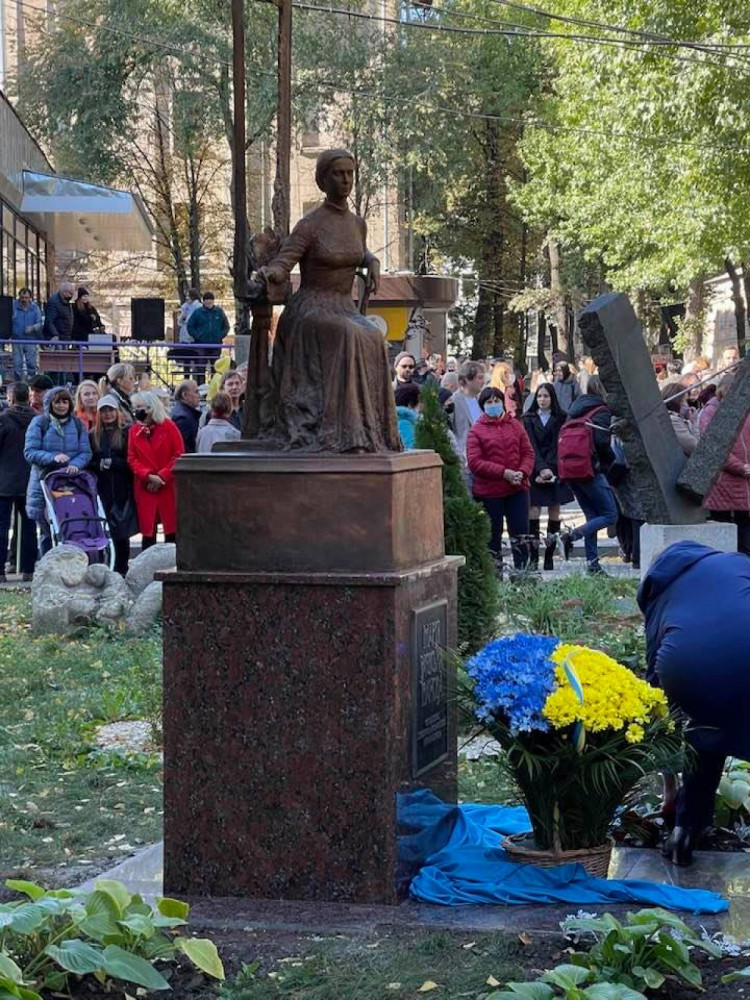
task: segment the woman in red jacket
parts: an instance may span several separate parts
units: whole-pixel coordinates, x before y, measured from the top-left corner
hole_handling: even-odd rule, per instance
[[[503,389],[487,386],[478,397],[483,414],[470,430],[467,440],[467,453],[468,467],[472,477],[472,491],[474,498],[484,506],[491,520],[492,528],[490,547],[496,561],[500,564],[503,521],[507,521],[514,565],[516,569],[523,569],[528,561],[529,509],[529,479],[534,467],[535,457],[532,445],[522,423],[505,412]]]
[[[712,520],[737,524],[738,551],[750,556],[750,415],[747,415],[742,425],[733,446],[715,483],[704,499],[702,506],[708,510]],[[700,416],[700,433],[704,433],[734,380],[734,375],[725,375],[716,392],[717,405],[705,406]]]
[[[173,470],[176,459],[185,452],[182,435],[174,422],[167,417],[164,407],[156,394],[151,391],[134,394],[132,401],[136,423],[131,429],[128,438],[128,462],[134,474],[134,495],[144,550],[156,543],[157,524],[161,521],[167,542],[174,542],[176,530],[176,500]]]

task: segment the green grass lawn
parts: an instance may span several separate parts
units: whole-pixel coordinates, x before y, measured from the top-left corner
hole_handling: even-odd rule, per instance
[[[475,935],[439,933],[402,933],[364,942],[339,940],[307,947],[303,953],[280,960],[271,976],[257,976],[254,966],[247,966],[234,982],[223,987],[221,997],[229,1000],[380,1000],[386,996],[398,1000],[423,994],[444,998],[485,998],[494,992],[496,985],[523,976],[520,944],[499,933]]]
[[[112,864],[133,848],[161,838],[161,764],[156,754],[127,758],[117,753],[97,751],[93,736],[96,726],[104,722],[155,717],[161,702],[160,641],[158,637],[137,640],[95,632],[78,639],[31,636],[29,594],[11,591],[0,594],[0,867],[0,872],[36,867]]]
[[[642,618],[636,604],[637,581],[614,577],[589,576],[580,574],[543,584],[532,582],[520,584],[505,582],[500,585],[501,601],[500,633],[512,633],[518,631],[554,635],[564,641],[586,644],[601,650],[634,669],[645,672],[645,637]]]

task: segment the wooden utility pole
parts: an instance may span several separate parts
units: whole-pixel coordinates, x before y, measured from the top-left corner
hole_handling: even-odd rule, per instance
[[[292,82],[291,78],[292,48],[292,0],[276,0],[279,12],[278,25],[278,61],[277,126],[276,170],[272,208],[275,234],[282,239],[290,233],[290,170],[292,125],[291,110]]]
[[[270,263],[290,229],[290,171],[292,128],[291,106],[292,86],[292,0],[273,0],[278,9],[277,119],[276,152],[276,168],[272,203],[273,233],[264,233],[264,240],[253,240],[254,266],[259,268]],[[252,333],[245,407],[245,420],[243,436],[254,439],[264,426],[264,403],[269,391],[269,343],[274,304],[282,304],[285,288],[269,285],[265,296],[252,301]]]
[[[233,142],[233,182],[235,223],[233,257],[233,283],[236,313],[235,334],[239,336],[247,336],[249,331],[248,277],[249,263],[248,257],[249,241],[247,215],[246,152],[246,94],[244,0],[232,0],[233,54],[233,99],[234,103]]]

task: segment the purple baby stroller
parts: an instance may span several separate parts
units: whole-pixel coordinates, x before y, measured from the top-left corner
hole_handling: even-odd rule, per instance
[[[90,564],[103,563],[114,569],[115,553],[107,517],[98,494],[96,478],[89,472],[73,474],[61,470],[48,472],[41,480],[47,515],[50,525],[53,546],[72,543],[86,551]]]

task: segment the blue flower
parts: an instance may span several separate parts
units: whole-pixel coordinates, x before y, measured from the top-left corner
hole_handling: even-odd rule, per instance
[[[519,633],[494,640],[467,662],[467,671],[475,681],[474,694],[477,702],[476,715],[482,721],[490,721],[495,717],[506,723],[513,734],[524,731],[547,731],[549,726],[541,714],[547,698],[555,687],[554,666],[549,658],[560,642],[557,638]]]

